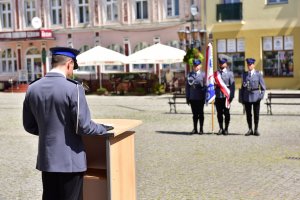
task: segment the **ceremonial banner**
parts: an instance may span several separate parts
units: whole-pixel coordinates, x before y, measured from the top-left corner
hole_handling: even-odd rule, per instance
[[[213,63],[213,51],[211,43],[209,43],[206,50],[206,83],[207,87],[206,98],[206,104],[211,103],[213,102],[215,98],[214,81]]]

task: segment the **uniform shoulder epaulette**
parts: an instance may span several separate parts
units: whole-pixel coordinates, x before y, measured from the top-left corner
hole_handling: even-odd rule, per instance
[[[67,78],[67,80],[75,84],[81,85],[80,82],[76,81],[77,80]]]
[[[41,79],[42,78],[38,78],[29,83],[29,85],[30,85],[37,81]]]

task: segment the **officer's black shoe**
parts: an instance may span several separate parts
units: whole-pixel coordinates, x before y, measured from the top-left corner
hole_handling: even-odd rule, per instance
[[[260,134],[257,129],[256,131],[255,129],[254,134],[256,136],[260,136]]]
[[[220,129],[217,134],[218,135],[224,134],[223,133],[223,129]]]
[[[247,133],[244,135],[247,136],[253,135],[253,130],[251,129],[249,129]]]
[[[191,133],[189,134],[198,134],[198,131],[194,129],[193,129]]]
[[[199,133],[200,135],[204,134],[204,133],[203,129],[200,129]]]
[[[223,131],[223,135],[227,136],[228,134],[228,129],[226,129]]]

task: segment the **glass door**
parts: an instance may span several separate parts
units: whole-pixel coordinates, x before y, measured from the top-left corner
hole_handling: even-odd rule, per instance
[[[40,56],[27,56],[26,61],[26,66],[28,74],[28,80],[29,82],[33,81],[38,78],[41,78],[42,76],[42,64]]]

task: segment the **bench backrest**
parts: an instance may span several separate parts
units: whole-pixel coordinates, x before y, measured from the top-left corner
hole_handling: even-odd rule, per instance
[[[186,96],[187,95],[183,94],[174,93],[173,96],[174,99],[179,98],[186,98]]]
[[[268,96],[269,99],[274,98],[300,98],[300,93],[269,93]]]

